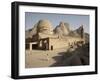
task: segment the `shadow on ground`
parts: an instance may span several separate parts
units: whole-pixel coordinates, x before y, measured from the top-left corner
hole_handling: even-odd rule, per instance
[[[53,57],[53,58],[56,62],[49,67],[60,66],[74,66],[85,65],[89,65],[89,43],[86,44],[77,48],[73,51],[61,52],[60,52],[58,56]]]

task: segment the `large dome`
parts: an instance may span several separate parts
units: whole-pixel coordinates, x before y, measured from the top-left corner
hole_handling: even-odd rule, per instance
[[[50,21],[48,20],[40,20],[38,23],[38,32],[44,33],[51,34],[52,30],[52,25]]]

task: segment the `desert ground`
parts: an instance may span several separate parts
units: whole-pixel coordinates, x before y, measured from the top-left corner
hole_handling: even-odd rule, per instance
[[[60,56],[64,53],[61,53],[62,52],[66,52],[67,51],[66,48],[61,48],[63,49],[57,49],[52,51],[50,50],[43,51],[45,50],[35,50],[29,51],[31,50],[26,50],[26,59],[25,57],[26,62],[25,65],[26,63],[25,67],[27,68],[40,67],[45,67],[52,66],[55,62],[56,64],[56,60],[59,60],[59,62],[63,59],[61,57],[57,58],[55,58],[53,57]],[[60,52],[61,54],[59,54]]]
[[[49,67],[64,66],[70,66],[85,65],[89,65],[89,45],[87,44],[80,47],[76,48],[75,47],[71,48],[66,48],[68,49],[64,48],[56,49],[52,51],[50,50],[35,50],[29,51],[31,50],[26,50],[25,61],[25,68],[35,68],[39,67],[37,68],[42,67]]]

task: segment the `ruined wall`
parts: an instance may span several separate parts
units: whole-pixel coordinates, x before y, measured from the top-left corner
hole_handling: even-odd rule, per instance
[[[72,38],[74,37],[70,38],[72,37],[69,38],[65,40],[66,39],[49,39],[49,48],[50,50],[52,45],[53,47],[53,49],[63,48],[66,47],[66,48],[70,46],[68,45],[72,45],[76,42],[80,41],[84,41],[84,39],[78,38]]]
[[[52,45],[53,47],[53,49],[62,48],[68,46],[68,42],[67,41],[63,41],[60,39],[49,39],[50,43],[49,41],[49,47],[50,49]]]

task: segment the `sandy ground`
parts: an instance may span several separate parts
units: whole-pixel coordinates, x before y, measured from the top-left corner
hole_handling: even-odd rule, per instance
[[[59,56],[62,54],[64,54],[62,53],[67,51],[67,48],[63,48],[61,49],[57,49],[52,51],[50,50],[46,51],[42,50],[35,50],[29,51],[31,50],[26,50],[25,57],[25,67],[28,68],[41,67],[47,67],[51,66],[56,63],[56,60],[59,60],[59,62],[63,59]],[[54,58],[57,57],[59,58]]]

